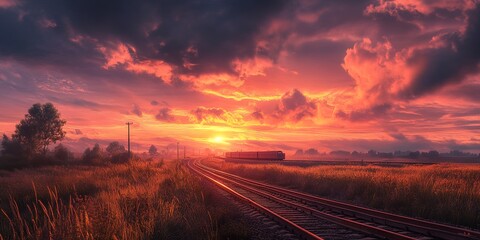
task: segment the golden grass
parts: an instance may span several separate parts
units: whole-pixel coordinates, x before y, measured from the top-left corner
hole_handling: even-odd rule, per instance
[[[351,202],[396,213],[438,221],[452,224],[478,228],[480,223],[480,165],[443,164],[424,166],[407,166],[399,168],[392,168],[373,166],[318,166],[305,168],[274,165],[254,165],[227,163],[215,164],[220,169],[246,177],[297,189],[317,195]]]
[[[219,219],[230,216],[227,210],[215,206],[209,191],[203,188],[198,178],[194,177],[182,164],[170,163],[161,166],[151,163],[134,163],[126,165],[117,165],[105,167],[74,166],[62,167],[49,167],[11,172],[0,172],[0,185],[3,189],[0,193],[0,239],[215,239],[219,238]]]

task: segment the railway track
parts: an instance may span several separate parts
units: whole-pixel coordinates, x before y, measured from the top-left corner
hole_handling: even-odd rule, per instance
[[[278,187],[247,179],[203,165],[198,161],[191,161],[187,164],[193,171],[208,179],[240,200],[247,203],[269,217],[301,238],[306,239],[418,239],[426,240],[437,239],[461,240],[466,239],[480,239],[480,232],[416,219],[356,206]]]

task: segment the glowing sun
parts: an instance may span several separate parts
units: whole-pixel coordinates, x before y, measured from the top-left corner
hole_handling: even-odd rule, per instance
[[[209,139],[210,142],[220,144],[228,144],[227,141],[226,143],[224,137],[220,136],[216,136],[214,137]]]

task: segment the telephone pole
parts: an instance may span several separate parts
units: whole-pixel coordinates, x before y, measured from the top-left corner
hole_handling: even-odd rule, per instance
[[[132,123],[134,122],[127,122],[126,124],[128,127],[128,158],[130,161],[131,155],[130,140],[130,125],[134,124]]]
[[[177,160],[179,160],[179,142],[177,142]]]
[[[184,159],[186,159],[186,146],[184,146]]]

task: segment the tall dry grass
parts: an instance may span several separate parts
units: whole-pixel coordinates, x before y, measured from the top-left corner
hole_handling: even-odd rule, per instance
[[[126,165],[119,165],[104,167],[75,166],[59,167],[50,167],[12,172],[0,172],[0,224],[0,239],[217,239],[222,237],[222,224],[228,226],[229,222],[224,219],[235,215],[216,205],[212,193],[203,188],[199,179],[191,174],[186,167],[178,163],[170,163],[160,166],[153,163],[133,163]]]
[[[350,202],[405,215],[475,228],[479,228],[480,220],[480,165],[443,164],[424,166],[407,166],[399,168],[392,168],[373,166],[319,166],[303,168],[274,165],[254,165],[227,163],[215,164],[220,169],[246,177],[263,181],[282,186],[293,188],[317,195]]]

